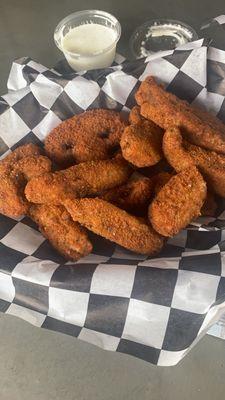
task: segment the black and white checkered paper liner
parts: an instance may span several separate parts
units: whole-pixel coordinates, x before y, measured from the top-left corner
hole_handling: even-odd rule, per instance
[[[130,354],[155,364],[166,366],[176,364],[219,318],[225,311],[225,212],[221,211],[217,218],[201,218],[168,242],[159,256],[151,258],[131,253],[101,238],[91,235],[94,245],[93,253],[75,263],[66,262],[50,245],[38,231],[37,227],[26,217],[16,220],[0,215],[0,310],[4,313],[20,317],[37,326],[65,333],[109,350]],[[13,62],[8,83],[9,93],[0,98],[0,145],[2,157],[18,146],[28,142],[41,143],[52,128],[58,125],[61,121],[85,110],[98,107],[127,111],[135,104],[134,95],[141,81],[148,75],[153,75],[166,84],[169,91],[194,104],[202,105],[225,121],[225,53],[214,48],[209,48],[203,39],[174,50],[153,55],[143,60],[128,62],[107,69],[88,72],[61,74],[54,70],[50,70],[27,57]]]
[[[225,15],[220,15],[212,19],[209,19],[202,24],[201,29],[201,30],[206,29],[210,27],[211,27],[215,28],[220,26],[221,28],[225,29]]]

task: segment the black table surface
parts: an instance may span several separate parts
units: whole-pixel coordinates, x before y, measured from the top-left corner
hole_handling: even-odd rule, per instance
[[[107,11],[115,15],[119,20],[122,26],[122,35],[118,47],[119,52],[129,58],[130,54],[128,44],[129,38],[136,27],[149,19],[166,18],[178,19],[187,23],[193,27],[201,37],[202,34],[199,29],[203,21],[222,14],[225,12],[225,4],[224,0],[152,0],[123,0],[22,0],[0,0],[0,94],[6,93],[6,84],[11,64],[14,59],[24,56],[29,56],[35,60],[49,67],[53,66],[62,57],[62,53],[57,49],[54,43],[53,36],[54,29],[59,21],[70,13],[84,9],[99,9]],[[225,49],[225,33],[218,29],[213,31],[209,29],[205,34],[214,38],[214,42],[216,46]]]

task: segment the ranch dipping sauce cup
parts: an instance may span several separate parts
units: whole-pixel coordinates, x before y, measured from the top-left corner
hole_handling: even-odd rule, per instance
[[[76,71],[86,70],[109,67],[112,63],[115,57],[116,47],[118,41],[121,35],[121,26],[117,19],[112,15],[106,12],[97,10],[86,10],[71,14],[62,20],[57,26],[54,33],[54,39],[57,46],[64,54],[64,55],[72,69]]]

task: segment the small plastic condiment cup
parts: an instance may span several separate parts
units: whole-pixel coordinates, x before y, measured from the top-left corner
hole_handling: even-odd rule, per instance
[[[189,42],[197,40],[198,36],[194,29],[185,23],[180,21],[169,19],[161,19],[157,20],[151,20],[146,22],[137,28],[133,33],[129,41],[131,52],[134,58],[138,58],[145,57],[151,54],[159,51],[170,50],[174,49]]]
[[[117,43],[120,38],[121,34],[121,26],[118,20],[112,15],[106,12],[98,10],[85,10],[71,14],[60,21],[55,30],[54,35],[54,39],[57,46],[64,54],[64,55],[72,69],[76,71],[86,70],[109,67],[112,63],[115,57],[116,47]],[[68,32],[72,29],[78,26],[91,23],[98,24],[105,26],[112,29],[115,33],[115,39],[110,46],[105,48],[103,47],[101,51],[93,54],[87,54],[83,53],[81,54],[68,51],[64,49],[62,43],[63,39]],[[93,40],[90,36],[89,41]]]

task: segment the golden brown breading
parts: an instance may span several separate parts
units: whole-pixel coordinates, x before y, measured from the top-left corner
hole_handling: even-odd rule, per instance
[[[0,190],[0,213],[1,213],[9,217],[15,218],[19,217],[27,212],[28,207],[28,203],[24,197],[22,188],[23,188],[23,181],[18,180],[17,182],[8,175],[6,174],[0,176],[1,181]]]
[[[70,260],[77,260],[82,257],[88,255],[92,250],[92,245],[87,235],[86,230],[77,223],[73,221],[70,215],[63,206],[43,205],[32,205],[29,210],[29,215],[37,224],[41,233],[49,240],[53,247],[66,258]]]
[[[207,182],[209,189],[213,191],[222,197],[225,197],[225,155],[216,153],[216,152],[208,150],[192,144],[184,140],[182,142],[182,136],[179,128],[168,129],[165,134],[163,140],[163,148],[167,159],[176,171],[178,172],[183,169],[191,167],[193,164],[197,166]]]
[[[91,162],[83,163],[55,173],[46,174],[39,178],[33,179],[27,184],[25,191],[26,197],[30,202],[42,204],[47,203],[60,204],[65,197],[84,197],[90,195],[95,195],[103,191],[125,183],[131,174],[132,173],[132,169],[126,161],[119,156],[110,160],[89,161]]]
[[[222,197],[225,197],[225,156],[209,150],[203,149],[197,146],[189,144],[190,143],[185,142],[185,147],[193,159],[195,163],[206,180],[209,188],[211,190]]]
[[[141,116],[139,106],[134,106],[131,110],[129,116],[129,120],[132,125],[127,127],[122,135],[120,144],[124,158],[126,159],[134,165],[140,168],[154,165],[161,159],[162,155],[162,151],[161,147],[163,130],[152,121],[148,120]]]
[[[24,195],[24,189],[28,180],[32,178],[40,175],[51,170],[51,161],[46,157],[38,155],[32,156],[27,156],[23,158],[19,158],[19,149],[16,156],[11,155],[11,162],[8,158],[5,163],[1,164],[2,165],[0,177],[1,181],[0,190],[0,212],[8,216],[13,217],[18,217],[26,213],[28,208],[28,203]],[[20,155],[26,154],[21,152]],[[15,162],[16,157],[18,161]],[[6,171],[3,173],[4,169]]]
[[[78,179],[68,179],[61,174],[57,173],[47,173],[39,177],[31,179],[27,184],[25,188],[25,193],[26,199],[30,202],[40,204],[52,204],[57,205],[61,204],[62,200],[67,197],[72,198],[79,197],[84,190],[84,195],[87,195],[88,189],[87,185],[82,181]]]
[[[103,160],[86,162],[70,168],[61,173],[65,174],[66,177],[70,178],[74,177],[83,180],[91,189],[91,194],[95,194],[114,187],[122,184],[126,182],[130,176],[133,171],[130,165],[118,154],[114,159],[108,160]]]
[[[111,204],[101,199],[89,199],[85,198],[83,199],[70,200],[72,199],[65,200],[64,204],[67,210],[75,221],[79,222],[87,228],[95,233],[108,239],[132,251],[143,254],[155,254],[161,250],[163,243],[162,237],[155,232],[152,228],[146,224],[143,220],[133,216]]]
[[[206,199],[201,209],[201,215],[204,216],[209,216],[213,217],[215,214],[217,207],[218,207],[214,194],[208,191],[207,190],[207,194]],[[154,193],[157,194],[167,182],[171,179],[174,174],[165,172],[162,172],[152,177],[152,181],[154,186]]]
[[[1,172],[1,168],[4,164],[4,166],[12,166],[21,159],[26,157],[33,156],[37,156],[41,154],[41,149],[36,145],[31,143],[21,146],[20,146],[17,148],[12,152],[7,155],[1,160],[0,161],[0,174],[6,170],[2,171]]]
[[[147,214],[147,211],[153,191],[153,184],[151,180],[147,177],[143,177],[129,182],[123,185],[112,189],[100,196],[103,200],[107,201],[126,211],[138,216],[143,216]]]
[[[162,157],[162,151],[161,147],[162,139],[162,134],[156,134],[150,130],[148,122],[142,122],[141,124],[131,125],[126,127],[122,135],[120,144],[123,156],[127,161],[140,168],[145,167],[151,166],[159,162]]]
[[[201,208],[205,200],[207,191],[206,184],[196,167],[194,166],[179,173],[171,178],[167,184],[161,189],[152,202],[149,208],[149,219],[154,229],[162,235],[170,237],[176,235],[179,231],[187,226],[190,222],[201,214]]]
[[[11,172],[11,176],[18,177],[19,174],[23,175],[24,180],[28,181],[33,178],[41,175],[47,172],[51,171],[52,164],[50,160],[47,157],[43,156],[31,156],[19,160],[19,161],[15,163],[13,168]]]
[[[178,172],[179,172],[194,165],[195,165],[195,163],[191,155],[184,149],[181,135],[180,130],[178,127],[171,127],[166,130],[163,137],[163,146],[162,146],[164,154],[167,160],[172,167]]]
[[[158,85],[153,77],[149,77],[143,82],[142,82],[135,96],[138,104],[141,106],[141,113],[144,117],[153,121],[163,129],[167,129],[173,126],[177,126],[183,129],[186,137],[189,141],[195,144],[221,153],[225,153],[225,128],[217,118],[212,116],[205,118],[204,113],[203,113],[190,105],[185,101],[179,99],[174,95],[165,91],[161,85]]]
[[[136,125],[136,124],[140,125],[144,124],[146,130],[147,128],[153,134],[162,136],[163,130],[152,121],[143,117],[141,114],[141,110],[139,106],[134,106],[131,110],[129,116],[129,121],[131,125]]]
[[[129,121],[131,125],[143,123],[142,122],[145,120],[143,116],[142,118],[140,111],[140,107],[137,105],[135,106],[134,106],[131,110],[129,114]]]
[[[194,110],[195,114],[209,124],[212,129],[216,129],[225,133],[225,126],[223,122],[214,115],[207,111],[203,110],[203,109],[196,106],[192,105],[192,107]]]
[[[100,160],[110,158],[114,151],[119,145],[121,136],[126,124],[122,119],[121,114],[115,111],[102,109],[94,109],[82,113],[64,121],[50,132],[45,141],[45,149],[50,158],[60,165],[66,167],[76,163],[84,162],[94,160]]]

